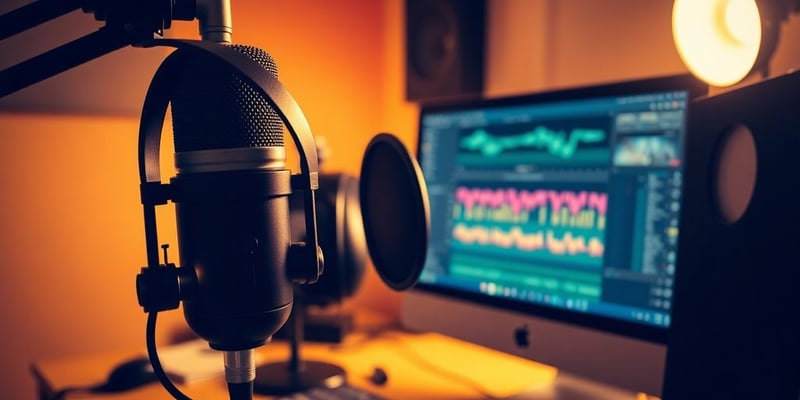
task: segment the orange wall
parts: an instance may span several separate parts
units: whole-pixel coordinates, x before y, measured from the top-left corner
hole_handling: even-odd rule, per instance
[[[139,253],[143,242],[137,207],[135,136],[136,123],[125,119],[32,115],[1,115],[0,122],[2,138],[0,184],[4,189],[0,202],[0,255],[3,277],[0,282],[3,303],[0,312],[5,327],[0,349],[8,360],[6,372],[1,379],[3,392],[8,390],[18,398],[30,398],[33,388],[27,384],[31,379],[25,367],[32,359],[49,355],[78,354],[87,349],[111,348],[120,343],[136,343],[142,332],[143,313],[137,311],[133,280],[142,258]]]
[[[672,40],[671,31],[671,14],[672,0],[605,0],[601,1],[585,0],[558,1],[554,0],[504,0],[490,2],[490,31],[488,37],[488,46],[490,57],[487,61],[488,72],[486,94],[492,96],[550,89],[554,88],[685,72]]]
[[[671,28],[672,0],[568,0],[490,0],[487,71],[485,95],[492,96],[543,90],[554,88],[689,72],[682,63],[673,42]],[[800,49],[797,45],[797,38],[800,31],[800,15],[794,14],[783,23],[780,41],[772,60],[772,76],[800,67]]]

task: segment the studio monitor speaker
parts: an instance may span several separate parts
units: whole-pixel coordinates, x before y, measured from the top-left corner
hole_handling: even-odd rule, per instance
[[[407,99],[411,101],[426,101],[451,98],[474,97],[480,96],[483,89],[485,33],[486,29],[486,0],[406,0],[406,89]]]
[[[666,400],[707,398],[800,400],[800,229],[800,73],[792,73],[694,102],[691,106],[684,172],[685,191],[673,309],[662,397]]]

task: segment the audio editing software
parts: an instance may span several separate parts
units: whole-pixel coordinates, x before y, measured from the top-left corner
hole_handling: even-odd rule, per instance
[[[431,210],[431,249],[420,282],[487,296],[499,297],[662,327],[668,326],[676,258],[681,189],[681,154],[688,94],[682,91],[633,96],[584,99],[558,102],[439,110],[421,115],[419,158],[429,191]]]

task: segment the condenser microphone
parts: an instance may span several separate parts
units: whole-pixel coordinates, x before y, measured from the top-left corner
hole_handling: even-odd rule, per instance
[[[175,205],[181,268],[190,283],[181,282],[184,317],[191,329],[216,349],[224,352],[226,377],[229,384],[249,383],[254,379],[253,349],[265,343],[287,320],[291,311],[293,296],[292,280],[302,282],[305,278],[291,279],[286,268],[292,246],[290,233],[289,196],[292,192],[291,173],[287,168],[282,121],[268,102],[227,65],[194,52],[178,50],[169,57],[177,57],[181,66],[171,97],[176,173],[171,183]],[[272,57],[261,49],[239,45],[228,45],[254,61],[274,76],[277,70]]]
[[[292,301],[292,287],[286,276],[285,263],[290,244],[288,198],[291,193],[290,172],[286,167],[286,155],[281,121],[270,105],[226,66],[205,57],[194,59],[194,54],[184,54],[179,49],[172,56],[184,57],[183,68],[171,99],[177,175],[171,180],[174,187],[181,266],[193,268],[197,279],[193,295],[184,300],[184,314],[191,328],[218,350],[239,350],[260,346],[288,317]],[[277,69],[271,56],[261,49],[238,45],[230,46],[253,59],[274,75]]]
[[[146,47],[167,46],[178,48],[158,68],[145,97],[139,132],[139,169],[148,265],[137,276],[137,298],[147,314],[147,354],[162,385],[177,399],[187,398],[170,380],[157,358],[155,330],[157,312],[179,308],[181,301],[188,326],[215,349],[224,352],[225,373],[231,399],[252,398],[255,375],[254,348],[266,343],[289,318],[293,302],[293,284],[315,283],[324,268],[318,240],[315,193],[319,187],[318,161],[313,136],[301,108],[276,77],[274,60],[262,49],[207,40],[197,41],[162,39],[142,44]],[[359,190],[368,250],[381,279],[397,291],[413,286],[422,268],[429,229],[428,202],[419,167],[399,140],[391,134],[380,134],[371,141],[363,159]],[[165,251],[163,264],[159,262],[156,207],[172,201],[175,205],[181,267],[169,262]],[[160,138],[168,105],[172,106],[176,174],[167,185],[162,182],[160,170]],[[301,192],[305,208],[305,242],[291,242],[289,194]],[[283,125],[291,136],[300,161],[300,173],[292,175],[286,166]],[[385,236],[387,226],[397,234]]]

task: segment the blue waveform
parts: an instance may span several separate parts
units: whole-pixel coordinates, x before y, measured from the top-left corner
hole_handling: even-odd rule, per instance
[[[544,149],[549,153],[560,158],[569,159],[573,157],[581,143],[598,143],[606,140],[606,132],[599,129],[574,129],[567,133],[563,131],[555,131],[543,126],[538,126],[532,130],[511,136],[494,136],[482,129],[475,130],[472,134],[463,138],[460,143],[461,148],[474,151],[480,151],[483,155],[491,157],[497,156],[507,150],[522,148]]]

